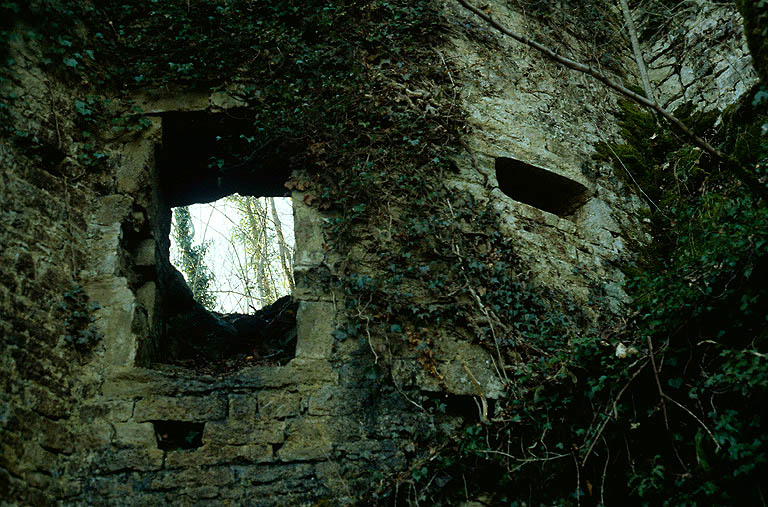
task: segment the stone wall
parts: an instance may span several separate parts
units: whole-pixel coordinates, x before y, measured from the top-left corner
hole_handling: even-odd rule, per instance
[[[423,452],[418,441],[423,435],[449,435],[463,423],[480,419],[473,396],[492,401],[505,393],[489,352],[459,335],[444,335],[433,372],[420,365],[417,352],[398,351],[391,364],[391,382],[380,383],[368,374],[379,367],[372,342],[336,341],[331,333],[348,319],[343,294],[330,288],[329,279],[340,274],[338,253],[328,250],[324,213],[306,203],[300,190],[293,190],[297,250],[295,261],[298,339],[295,358],[283,366],[255,366],[216,376],[162,363],[162,322],[171,302],[160,278],[168,247],[160,225],[170,208],[158,195],[157,153],[162,147],[164,114],[190,112],[213,114],[239,106],[229,94],[149,93],[114,105],[116,112],[140,104],[148,124],[139,134],[108,138],[106,172],[92,174],[77,164],[72,90],[38,69],[33,43],[22,39],[14,49],[20,78],[13,85],[26,99],[13,105],[14,122],[60,149],[55,155],[21,153],[3,142],[0,153],[5,171],[0,175],[1,219],[0,305],[3,319],[0,498],[16,504],[103,504],[212,503],[282,505],[359,502],[361,494],[395,473],[406,471]],[[497,209],[505,219],[500,232],[514,240],[529,272],[556,297],[592,311],[592,321],[611,319],[626,302],[621,268],[648,239],[642,218],[645,203],[609,169],[592,164],[593,144],[619,138],[614,116],[616,98],[587,78],[563,69],[514,42],[493,34],[450,2],[444,6],[451,42],[439,50],[455,83],[456,100],[469,120],[464,149],[455,159],[458,170],[445,184]],[[495,170],[499,159],[519,161],[586,189],[576,208],[558,215],[515,200],[501,191]],[[536,21],[500,6],[493,11],[507,25],[527,33],[537,31]],[[723,88],[710,103],[725,106],[738,96],[748,79]],[[655,81],[669,52],[661,41],[651,50]],[[722,52],[738,54],[732,47],[741,32],[724,31]],[[163,440],[188,439],[189,448],[163,448]],[[423,407],[438,400],[446,406],[442,414],[430,415]]]
[[[479,198],[491,200],[507,220],[503,233],[516,238],[538,281],[587,307],[600,301],[617,311],[626,300],[621,266],[631,259],[637,246],[649,240],[640,217],[646,205],[637,195],[637,189],[627,188],[615,175],[611,168],[593,165],[592,158],[595,143],[617,140],[619,135],[613,111],[617,110],[617,98],[592,79],[543,58],[532,49],[497,33],[459,7],[452,7],[449,14],[470,29],[457,31],[445,53],[460,69],[458,93],[467,112],[472,133],[467,137],[469,152],[460,162],[461,174],[455,186],[468,189]],[[558,216],[514,200],[500,190],[494,168],[498,157],[509,157],[555,173],[586,187],[588,192],[580,206],[567,216]],[[544,30],[541,23],[496,5],[492,14],[504,25],[528,38]],[[580,50],[584,61],[588,61],[589,48],[564,31],[564,46]],[[479,38],[488,38],[486,45],[478,45]]]
[[[11,143],[0,142],[0,157],[3,169],[0,173],[0,331],[2,339],[0,399],[0,498],[21,504],[42,505],[67,492],[70,482],[60,475],[74,449],[72,420],[77,401],[92,394],[93,385],[82,376],[84,357],[79,348],[98,340],[98,332],[88,326],[88,320],[74,314],[87,315],[91,310],[82,288],[77,282],[79,271],[86,265],[94,194],[90,187],[82,184],[83,173],[74,158],[77,154],[71,150],[72,104],[65,86],[41,71],[35,64],[38,57],[33,42],[21,39],[10,48],[19,73],[6,92],[16,92],[22,99],[15,102],[11,117],[15,127],[26,132],[30,139],[40,139],[57,148],[53,153],[24,153]]]
[[[671,21],[671,26],[658,36],[644,42],[646,54],[651,55],[648,60],[649,77],[658,92],[657,100],[666,108],[672,111],[687,103],[692,103],[696,109],[709,111],[715,109],[721,111],[744,95],[758,80],[743,33],[742,17],[733,5],[699,1],[689,6]]]

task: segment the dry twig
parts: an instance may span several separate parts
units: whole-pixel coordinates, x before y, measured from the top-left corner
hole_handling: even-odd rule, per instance
[[[665,399],[666,396],[662,388],[659,376],[659,372],[656,365],[652,341],[649,335],[647,339],[649,347],[650,360],[651,362],[658,391],[661,399],[664,418],[666,430],[667,428],[668,432],[670,428],[669,425]]]

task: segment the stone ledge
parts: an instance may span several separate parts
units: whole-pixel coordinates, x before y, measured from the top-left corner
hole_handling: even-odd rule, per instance
[[[267,463],[273,460],[272,446],[266,445],[250,445],[228,446],[205,444],[201,448],[189,450],[180,450],[168,451],[166,459],[166,466],[171,469],[216,465],[227,463]]]
[[[197,396],[219,392],[225,393],[266,388],[277,388],[306,385],[313,386],[338,383],[338,375],[332,368],[328,361],[322,360],[296,358],[284,366],[265,366],[246,368],[228,377],[215,378],[207,375],[198,375],[194,371],[181,368],[171,367],[160,369],[134,368],[112,368],[101,392],[106,400],[120,400],[144,398],[155,396],[177,396],[182,395]]]
[[[226,418],[226,402],[223,397],[216,395],[207,397],[159,397],[137,400],[134,412],[134,420],[138,422],[157,420],[174,420],[192,422],[202,422],[219,420]]]

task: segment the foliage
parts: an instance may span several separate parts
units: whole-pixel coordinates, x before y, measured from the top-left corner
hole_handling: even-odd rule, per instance
[[[208,309],[212,311],[216,303],[216,295],[211,291],[210,287],[213,282],[213,274],[205,262],[206,254],[211,242],[194,245],[194,227],[192,223],[190,212],[188,206],[174,208],[173,234],[175,239],[175,243],[180,251],[180,256],[178,263],[190,288],[195,299]]]
[[[94,320],[93,312],[100,308],[97,304],[88,302],[88,298],[81,286],[75,285],[72,289],[64,294],[57,307],[65,315],[64,322],[67,333],[64,337],[65,342],[72,345],[77,351],[84,352],[91,350],[95,344],[104,337],[93,325]]]
[[[585,503],[707,504],[737,502],[739,494],[754,500],[762,494],[756,479],[765,468],[765,286],[767,216],[764,208],[711,162],[642,112],[623,106],[624,144],[599,147],[601,158],[616,163],[617,175],[633,186],[636,180],[654,202],[652,217],[657,243],[629,274],[636,303],[632,322],[607,326],[601,334],[579,333],[587,320],[569,300],[538,288],[521,264],[514,243],[499,232],[501,219],[493,206],[446,186],[462,127],[450,65],[433,49],[444,32],[437,5],[427,1],[199,1],[195,2],[42,0],[33,4],[2,3],[27,21],[45,51],[47,68],[83,91],[74,106],[83,137],[77,141],[94,145],[85,163],[98,173],[99,129],[115,120],[98,101],[89,102],[90,87],[110,88],[115,95],[137,89],[237,90],[243,123],[217,140],[222,149],[214,167],[221,175],[258,160],[295,170],[290,184],[306,193],[305,201],[327,212],[329,244],[342,258],[329,282],[344,295],[348,322],[334,334],[338,340],[358,340],[369,367],[360,382],[387,382],[387,360],[402,352],[412,353],[433,376],[441,339],[448,336],[484,345],[509,378],[510,397],[492,406],[489,421],[465,426],[453,439],[426,433],[418,444],[421,452],[407,478],[426,504],[450,503],[464,496],[464,478],[473,490],[493,491],[495,502],[564,504]],[[765,114],[742,107],[725,118],[717,137],[723,148],[764,171],[766,149],[757,129]],[[386,502],[399,491],[385,480],[375,497]],[[187,229],[189,258],[204,256],[205,245],[193,246]],[[451,407],[437,402],[427,409],[436,420]],[[599,22],[594,1],[576,3]],[[699,128],[714,128],[711,119],[701,118]],[[191,280],[200,263],[189,262]]]
[[[636,107],[624,103],[620,118],[626,144],[599,145],[597,158],[614,163],[617,176],[641,187],[652,202],[651,220],[655,239],[635,266],[628,269],[634,312],[628,322],[604,328],[599,337],[579,332],[578,309],[553,308],[539,302],[536,288],[519,284],[513,292],[517,301],[499,298],[504,292],[490,289],[481,299],[502,317],[496,322],[520,328],[516,342],[503,344],[513,386],[510,398],[498,402],[488,422],[468,426],[423,461],[415,464],[408,481],[414,485],[416,501],[443,505],[465,495],[463,481],[480,491],[493,492],[493,503],[596,504],[634,503],[649,505],[754,504],[765,496],[761,482],[768,468],[768,444],[764,406],[767,402],[768,290],[764,283],[768,266],[768,210],[729,174]],[[678,110],[700,132],[715,136],[714,142],[762,175],[768,156],[768,145],[760,127],[766,120],[766,109],[754,108],[751,95],[725,113],[718,128],[712,115],[695,115]],[[515,269],[493,274],[502,287],[515,287]],[[482,272],[474,273],[479,287],[496,287]],[[380,291],[386,287],[366,279],[359,287]],[[451,315],[451,323],[459,327],[458,317]],[[564,300],[541,294],[543,300]],[[456,315],[469,315],[459,306]],[[465,210],[473,205],[458,201]]]
[[[651,115],[625,104],[621,118],[626,144],[599,147],[599,157],[610,157],[618,175],[634,186],[637,181],[653,202],[652,221],[656,240],[629,274],[635,313],[628,325],[602,331],[607,340],[581,335],[563,339],[571,325],[557,326],[538,343],[532,335],[526,338],[539,349],[539,360],[522,362],[515,374],[516,395],[496,408],[498,415],[487,424],[471,428],[454,446],[466,460],[448,469],[467,476],[474,469],[498,482],[491,490],[517,492],[498,496],[497,501],[528,501],[567,504],[580,500],[588,503],[699,504],[759,503],[764,494],[760,480],[765,475],[768,446],[765,428],[767,323],[768,209],[700,152],[676,139],[674,134],[658,126]],[[750,96],[726,113],[717,136],[720,147],[761,172],[768,157],[768,144],[760,129],[766,118],[765,109],[754,110]],[[713,132],[713,118],[688,118],[702,131]]]

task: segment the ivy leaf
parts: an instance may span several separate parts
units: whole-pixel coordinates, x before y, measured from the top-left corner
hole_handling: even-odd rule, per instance
[[[92,110],[89,108],[85,102],[78,100],[74,100],[74,106],[77,113],[83,116],[88,116],[92,114]]]

